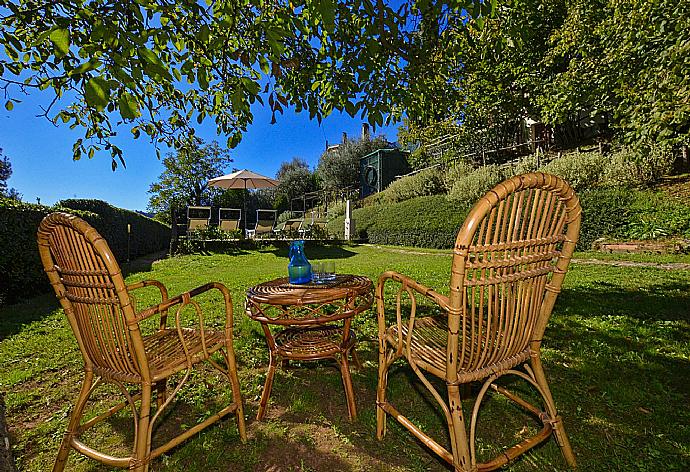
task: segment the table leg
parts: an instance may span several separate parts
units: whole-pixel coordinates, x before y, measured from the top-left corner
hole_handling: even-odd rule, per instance
[[[349,416],[351,421],[355,420],[357,415],[353,388],[349,368],[348,353],[344,352],[341,356],[340,363],[340,369],[345,391]]]
[[[354,365],[357,370],[361,370],[362,369],[362,365],[356,351],[356,349],[353,345],[352,351],[351,349],[352,358]]]
[[[257,415],[257,420],[262,420],[265,415],[266,410],[270,395],[277,362],[277,356],[270,352],[270,362],[266,380],[262,394],[260,402],[259,409]]]

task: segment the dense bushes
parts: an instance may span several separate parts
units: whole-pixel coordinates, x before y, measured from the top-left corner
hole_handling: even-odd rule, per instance
[[[391,183],[384,191],[380,193],[380,198],[383,203],[393,203],[408,200],[415,197],[436,195],[445,193],[445,188],[443,178],[444,172],[438,168],[429,168],[410,176],[399,179]]]
[[[577,191],[593,187],[600,182],[608,159],[597,152],[590,153],[571,153],[552,161],[539,169],[543,172],[559,176],[565,180]]]
[[[416,198],[403,202],[384,205],[369,206],[355,210],[353,214],[356,224],[356,232],[359,239],[363,239],[374,244],[384,244],[436,248],[445,248],[452,247],[455,237],[465,218],[469,208],[450,201],[443,196],[429,196]],[[330,222],[328,228],[330,233],[338,235],[342,238],[344,221],[342,217]]]
[[[578,250],[588,250],[595,240],[604,237],[620,239],[653,239],[669,236],[690,237],[690,206],[668,201],[660,193],[621,188],[604,188],[579,192],[583,213],[582,225]],[[417,198],[399,203],[368,206],[354,211],[357,237],[370,243],[437,248],[450,248],[471,206],[448,200],[443,196]],[[329,231],[342,237],[343,231],[343,217],[329,222]]]
[[[43,218],[55,209],[39,205],[23,203],[12,199],[0,199],[0,255],[0,305],[7,302],[12,302],[21,297],[34,295],[46,291],[49,287],[48,281],[43,271],[38,252],[36,237],[37,228]],[[98,215],[79,212],[79,216],[83,218],[97,219]]]
[[[134,257],[168,248],[170,233],[169,228],[155,221],[133,212],[116,208],[98,200],[67,200],[60,202],[62,206],[50,207],[20,202],[3,198],[0,202],[0,247],[4,248],[0,253],[0,304],[15,301],[20,298],[34,295],[50,288],[38,255],[36,240],[36,232],[41,220],[49,213],[59,210],[66,211],[81,217],[87,221],[103,235],[119,261],[124,262],[127,258],[127,225],[131,224],[130,256]]]
[[[106,202],[98,200],[76,199],[68,199],[57,203],[62,207],[77,210],[87,211],[98,214],[101,218],[90,223],[94,226],[107,241],[116,258],[121,261],[125,261],[129,254],[131,258],[167,249],[170,242],[170,231],[169,227],[135,212],[114,207]],[[129,246],[128,250],[128,225],[130,225]]]
[[[505,176],[504,170],[495,164],[478,168],[471,172],[458,178],[453,185],[448,195],[448,198],[466,206],[471,206],[476,201],[483,196],[497,184],[504,180]]]
[[[607,161],[602,178],[604,185],[633,187],[646,186],[655,182],[671,171],[673,162],[673,155],[668,149],[659,146],[649,149],[636,149],[624,148],[607,157]]]

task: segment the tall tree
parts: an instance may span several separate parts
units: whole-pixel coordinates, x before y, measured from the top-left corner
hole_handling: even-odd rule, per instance
[[[292,161],[282,163],[276,175],[279,184],[275,193],[277,198],[286,203],[287,208],[279,208],[286,209],[290,207],[290,202],[295,198],[301,197],[305,194],[316,190],[316,183],[314,174],[310,171],[309,166],[306,161],[296,156]]]
[[[360,173],[359,162],[362,157],[378,149],[389,147],[388,141],[384,137],[380,136],[373,139],[365,138],[353,140],[347,139],[336,147],[327,149],[320,157],[316,172],[325,189],[343,189],[349,187],[360,185]]]
[[[169,153],[163,160],[164,170],[160,175],[157,182],[151,184],[148,192],[151,196],[149,202],[149,209],[161,215],[165,221],[171,207],[177,207],[191,205],[210,205],[215,197],[224,191],[208,187],[208,180],[223,174],[232,160],[229,156],[229,151],[221,147],[216,141],[206,144],[198,138],[190,137],[181,148],[174,153]]]
[[[569,3],[566,19],[559,31],[550,39],[552,45],[548,60],[565,63],[565,68],[546,88],[544,95],[540,97],[547,119],[552,122],[559,122],[572,110],[584,110],[593,114],[609,114],[613,116],[613,125],[623,140],[640,143],[690,144],[690,64],[687,59],[690,54],[690,5],[687,1],[667,0],[623,0],[617,1],[593,0]]]
[[[22,196],[13,188],[9,188],[7,182],[10,177],[12,173],[12,167],[8,157],[3,154],[2,148],[0,148],[0,197],[12,198],[19,200]]]
[[[416,41],[423,14],[441,28],[462,29],[468,15],[479,16],[490,13],[490,2],[483,0],[461,0],[441,2],[405,1],[396,8],[381,0],[316,1],[298,0],[221,0],[207,3],[194,0],[156,0],[129,2],[50,0],[0,0],[1,45],[6,53],[0,59],[0,84],[9,98],[5,105],[9,111],[19,102],[18,93],[28,88],[53,92],[43,113],[48,119],[84,129],[84,137],[74,142],[74,159],[103,149],[111,153],[113,169],[123,160],[122,151],[112,140],[122,122],[135,138],[145,133],[154,141],[181,147],[195,124],[212,117],[219,133],[228,136],[228,146],[236,145],[252,119],[251,104],[266,101],[275,115],[288,107],[309,111],[310,117],[320,119],[336,109],[364,117],[377,126],[400,118],[406,110],[418,103],[414,69],[430,58],[425,49],[436,41]],[[434,11],[416,7],[433,3]]]
[[[434,64],[430,73],[423,64],[415,68],[420,106],[409,108],[404,139],[413,141],[418,137],[430,136],[432,140],[440,135],[433,130],[440,128],[442,136],[449,121],[462,125],[453,139],[468,152],[500,148],[514,143],[521,119],[528,117],[552,125],[555,129],[575,131],[583,126],[597,127],[621,140],[641,144],[688,144],[690,140],[690,69],[687,59],[690,41],[690,3],[673,0],[499,0],[491,17],[480,16],[468,20],[463,27],[441,29],[437,42],[433,34],[419,35],[418,42],[427,41],[422,49]],[[435,32],[432,12],[427,23],[431,32]],[[426,96],[429,91],[436,100]]]

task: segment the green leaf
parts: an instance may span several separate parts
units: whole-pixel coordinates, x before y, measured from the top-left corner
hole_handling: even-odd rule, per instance
[[[50,34],[50,39],[56,49],[56,57],[58,54],[59,51],[61,57],[68,54],[70,46],[69,30],[65,29],[54,29]]]
[[[99,68],[103,64],[99,61],[94,59],[90,59],[90,60],[82,64],[78,67],[69,72],[69,75],[80,74]]]
[[[207,76],[205,69],[200,69],[198,72],[197,77],[200,86],[203,90],[207,90],[209,86],[209,84]]]
[[[269,64],[267,59],[263,56],[259,56],[259,62],[261,70],[266,74],[269,74],[270,70]]]
[[[13,110],[14,106],[13,102],[10,100],[8,100],[5,104],[5,106],[6,110],[11,111]]]
[[[118,105],[121,116],[125,119],[134,119],[142,115],[139,109],[139,103],[137,99],[132,95],[128,93],[124,93],[119,96]]]
[[[102,77],[98,76],[90,79],[85,86],[84,98],[88,106],[92,107],[99,111],[103,111],[109,102],[110,100],[110,84]]]
[[[164,65],[158,56],[151,50],[144,47],[140,47],[137,51],[140,57],[149,63],[157,65],[164,68]]]
[[[332,0],[320,0],[317,7],[322,18],[324,25],[324,29],[330,33],[334,31],[335,27],[335,2]]]

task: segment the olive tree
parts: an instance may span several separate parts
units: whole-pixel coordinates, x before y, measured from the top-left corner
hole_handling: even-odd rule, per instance
[[[224,174],[227,167],[232,161],[228,150],[221,147],[218,142],[214,141],[208,144],[195,137],[189,137],[176,152],[168,154],[163,160],[164,169],[156,182],[151,184],[148,191],[151,195],[148,206],[150,210],[159,214],[162,220],[167,221],[167,216],[171,207],[178,207],[190,205],[211,205],[224,190],[208,187],[208,180]]]

